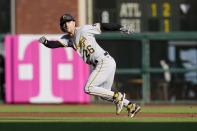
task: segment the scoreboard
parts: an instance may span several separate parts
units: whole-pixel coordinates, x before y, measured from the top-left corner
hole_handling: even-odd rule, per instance
[[[192,15],[191,10],[192,12],[192,6],[197,5],[195,1],[196,0],[94,0],[93,10],[94,22],[108,22],[124,24],[129,24],[134,27],[136,32],[154,31],[161,32],[165,32],[191,30],[196,28],[192,28],[192,25],[188,25],[186,28],[183,24],[185,20],[186,22],[189,17],[191,21]],[[185,23],[189,24],[189,21]],[[196,17],[195,14],[194,17]]]
[[[119,1],[119,14],[120,24],[130,24],[135,28],[136,32],[147,31],[159,31],[168,32],[172,30],[173,30],[172,25],[172,17],[173,13],[178,14],[178,12],[173,12],[172,13],[172,8],[177,5],[172,4],[172,0],[139,0],[135,1]],[[173,11],[177,11],[175,10],[173,10]]]

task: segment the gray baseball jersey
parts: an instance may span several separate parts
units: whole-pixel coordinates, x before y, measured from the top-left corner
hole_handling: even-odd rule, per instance
[[[88,64],[96,64],[95,61],[101,60],[104,56],[105,51],[100,47],[96,41],[94,36],[95,34],[99,34],[101,33],[100,28],[100,23],[95,23],[97,24],[90,25],[86,25],[79,27],[76,28],[74,37],[72,38],[71,39],[69,35],[65,35],[61,37],[58,41],[64,45],[68,47],[72,47],[79,55],[83,60],[85,62]]]
[[[90,25],[86,25],[76,28],[74,37],[71,38],[69,35],[63,35],[58,41],[62,44],[67,47],[72,47],[87,64],[91,64],[96,65],[94,69],[92,71],[88,79],[84,88],[85,92],[89,94],[100,96],[100,97],[109,101],[113,101],[113,97],[114,93],[111,89],[114,78],[114,76],[116,68],[116,64],[113,58],[100,47],[96,41],[94,35],[96,34],[100,34],[101,32],[100,27],[100,23],[95,23],[97,24]],[[130,101],[126,100],[128,101],[124,102],[126,104]]]

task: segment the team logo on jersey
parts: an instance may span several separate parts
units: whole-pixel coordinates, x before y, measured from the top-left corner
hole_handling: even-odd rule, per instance
[[[86,39],[83,35],[82,38],[79,42],[80,43],[76,43],[76,47],[75,50],[78,50],[80,46],[81,47],[85,47],[85,43]]]

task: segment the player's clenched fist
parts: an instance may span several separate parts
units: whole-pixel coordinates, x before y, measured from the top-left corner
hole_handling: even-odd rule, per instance
[[[120,30],[120,31],[124,32],[122,33],[130,34],[134,32],[134,30],[131,26],[127,25],[125,25],[121,27]]]
[[[47,42],[47,38],[45,36],[41,36],[43,37],[39,38],[39,42],[45,45]]]

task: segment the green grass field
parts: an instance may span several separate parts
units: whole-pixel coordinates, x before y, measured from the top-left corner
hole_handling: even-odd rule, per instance
[[[139,117],[131,118],[126,117],[126,108],[122,112],[123,115],[119,116],[113,115],[115,111],[115,106],[109,105],[19,105],[15,105],[0,105],[0,131],[15,130],[29,130],[27,131],[34,130],[57,130],[62,129],[77,130],[81,129],[94,131],[97,130],[113,130],[126,129],[147,130],[157,130],[155,129],[164,130],[179,130],[177,131],[184,130],[197,130],[197,106],[187,105],[171,106],[173,105],[167,106],[143,106],[139,114]],[[164,117],[143,117],[143,114],[157,114],[157,113],[169,115]],[[98,114],[98,116],[90,117],[86,116],[82,117],[78,117],[77,114]],[[61,116],[39,116],[39,114],[57,114],[57,112]],[[181,117],[183,116],[175,117],[174,118],[173,114],[187,114],[190,116]],[[68,113],[75,114],[75,116],[65,116],[62,114],[70,114]],[[6,114],[11,114],[11,116],[1,116]],[[25,114],[30,114],[30,116],[22,116]],[[103,113],[107,115],[102,117]],[[113,116],[107,116],[108,113]],[[16,116],[12,116],[12,114],[16,114]]]

